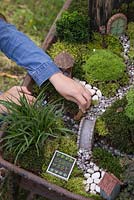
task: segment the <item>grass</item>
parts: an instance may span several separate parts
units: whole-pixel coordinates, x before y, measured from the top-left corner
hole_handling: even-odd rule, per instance
[[[15,156],[15,162],[16,162],[19,156],[23,154],[24,154],[33,144],[35,148],[38,156],[40,153],[40,149],[44,146],[44,142],[50,137],[61,137],[59,136],[64,135],[68,132],[72,132],[65,128],[64,129],[64,125],[62,119],[61,121],[61,117],[62,111],[61,106],[55,103],[47,103],[47,105],[43,106],[42,107],[43,98],[37,97],[37,99],[33,104],[29,105],[25,96],[21,96],[19,101],[19,105],[11,101],[2,101],[1,99],[0,103],[4,105],[7,109],[8,111],[8,115],[6,115],[3,119],[3,121],[10,125],[5,129],[6,134],[3,139],[4,141],[4,147],[5,147],[7,151],[12,152]]]
[[[4,14],[9,22],[14,24],[18,29],[26,34],[40,47],[51,26],[61,8],[65,1],[65,0],[30,0],[2,0],[0,3],[0,12]],[[25,71],[21,68],[21,71],[14,62],[12,62],[6,58],[3,54],[0,53],[0,72],[7,72],[7,66],[8,68],[8,72],[11,74],[16,74],[17,71],[17,74],[18,78],[17,83],[13,78],[9,78],[7,82],[7,80],[5,80],[5,76],[0,77],[0,91],[4,91],[8,89],[12,86],[17,84],[20,85],[25,75]]]

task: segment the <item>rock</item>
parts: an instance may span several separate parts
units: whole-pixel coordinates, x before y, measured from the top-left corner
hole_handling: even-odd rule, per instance
[[[87,183],[87,181],[85,180],[83,180],[83,184],[86,185]]]
[[[93,101],[98,101],[99,99],[97,95],[94,95],[92,98]]]
[[[102,96],[102,94],[100,90],[96,90],[98,91],[96,93],[99,98],[103,97]]]
[[[96,194],[96,191],[92,191],[91,189],[90,193],[95,194]]]
[[[93,162],[90,162],[90,163],[91,168],[94,164]]]
[[[94,168],[94,172],[99,171],[99,167],[95,165],[94,164],[93,170]]]
[[[100,188],[97,184],[95,188],[95,189],[97,193],[100,193]]]
[[[88,192],[90,188],[89,184],[88,183],[85,187],[85,191]]]
[[[94,179],[94,183],[98,184],[100,181],[100,179]]]
[[[101,173],[101,177],[102,179],[105,173],[105,171],[102,171]]]
[[[90,176],[90,174],[89,173],[85,173],[84,176],[87,180]]]
[[[90,176],[87,180],[88,185],[89,184],[93,183],[93,180]]]
[[[80,81],[80,84],[84,86],[86,85],[86,81]]]
[[[96,186],[95,182],[94,184],[93,182],[90,187],[90,190],[93,191],[95,190]]]
[[[94,175],[93,173],[91,177],[94,179],[99,179],[100,177],[100,172],[95,172]]]
[[[93,174],[94,172],[94,170],[90,168],[87,170],[88,173]]]
[[[85,88],[89,90],[93,88],[92,87],[90,84],[86,84],[85,87]]]

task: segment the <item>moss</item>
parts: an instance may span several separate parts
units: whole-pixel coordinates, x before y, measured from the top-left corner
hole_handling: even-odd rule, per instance
[[[44,163],[44,154],[42,153],[45,153],[41,150],[40,149],[40,153],[41,154],[37,155],[37,151],[35,147],[36,146],[31,146],[30,149],[29,149],[21,156],[20,157],[18,160],[17,165],[21,166],[23,168],[33,172],[37,174],[39,174],[41,172],[43,163]]]
[[[128,24],[127,33],[130,38],[131,45],[133,46],[134,42],[134,36],[133,32],[134,28],[134,22],[129,22]]]
[[[111,82],[107,83],[103,82],[104,83],[101,82],[99,83],[98,83],[97,87],[99,88],[104,96],[109,97],[115,96],[116,93],[120,86],[118,82],[112,83]]]
[[[61,139],[60,137],[59,146],[58,150],[70,155],[71,156],[75,157],[77,154],[77,149],[76,138],[72,137],[62,137]]]
[[[84,187],[83,182],[83,178],[79,177],[74,177],[76,178],[70,178],[67,183],[65,187],[66,187],[67,191],[68,189],[69,191],[74,193],[77,194],[84,196],[88,198],[91,198],[97,200],[102,200],[102,198],[98,195],[92,195],[88,193],[86,193]]]
[[[67,189],[71,192],[76,193],[74,194],[79,194],[84,196],[89,197],[89,194],[84,191],[83,178],[77,177],[73,178],[69,179],[69,180],[66,185],[66,189]]]
[[[62,187],[65,187],[66,183],[67,182],[59,178],[57,178],[57,177],[50,174],[46,172],[47,166],[43,165],[42,169],[42,173],[41,174],[42,178],[43,178],[51,183],[55,184]]]
[[[112,154],[103,149],[99,148],[94,148],[93,151],[93,158],[96,163],[101,167],[104,169],[105,169],[117,176],[119,178],[120,178],[123,171],[122,167],[120,163],[120,160],[117,158],[113,156],[112,155]]]
[[[98,135],[103,136],[107,135],[108,133],[108,129],[107,131],[106,125],[104,121],[102,119],[98,118],[96,122],[95,128],[96,130],[94,131],[98,133]]]
[[[86,16],[88,15],[88,1],[86,0],[73,0],[70,6],[68,11],[71,13],[74,11],[76,11],[76,10],[83,15]]]
[[[66,12],[63,12],[61,18],[57,20],[56,24],[56,28],[57,36],[60,40],[71,42],[87,42],[88,40],[88,18],[84,16],[80,13],[78,11],[74,11],[71,13],[67,12],[69,11],[64,11]]]
[[[127,94],[126,96],[127,100],[127,104],[125,108],[125,113],[128,118],[129,116],[129,119],[134,121],[134,89],[130,89]]]
[[[89,80],[90,82],[91,76],[94,81],[95,82],[99,81],[103,82],[109,81],[113,81],[117,80],[123,76],[125,68],[125,64],[124,64],[122,59],[116,55],[111,52],[107,50],[96,50],[87,61],[86,63],[83,67],[85,72],[85,77],[88,82]],[[103,77],[102,75],[103,73]]]
[[[99,33],[94,32],[93,35],[93,40],[91,44],[90,43],[91,47],[93,44],[97,46],[96,47],[95,49],[99,49],[101,48],[102,50],[103,46],[103,42],[105,42],[107,47],[107,49],[116,54],[119,56],[120,56],[123,49],[121,44],[118,38],[119,37],[117,37],[113,35],[105,35],[104,37],[104,41],[102,35]]]
[[[134,136],[133,132],[134,128],[134,120],[130,120],[126,115],[125,110],[127,103],[126,97],[122,98],[124,99],[118,100],[112,105],[112,106],[107,109],[105,113],[100,117],[105,123],[107,130],[108,128],[109,134],[106,135],[106,139],[110,144],[111,145],[117,149],[119,149],[121,152],[132,153],[134,152],[134,144],[133,146]],[[121,108],[121,111],[118,111],[119,108]]]
[[[57,150],[58,150],[75,157],[77,155],[77,151],[76,138],[73,136],[67,136],[69,137],[65,136],[66,137],[62,136],[59,138],[58,138],[50,140],[47,141],[44,146],[44,152],[45,162],[47,165],[50,161],[56,149]]]

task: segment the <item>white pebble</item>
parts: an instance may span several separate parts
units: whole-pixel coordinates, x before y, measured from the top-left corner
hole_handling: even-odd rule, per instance
[[[94,183],[98,184],[100,181],[100,179],[94,179]]]
[[[101,173],[101,177],[102,179],[105,173],[105,171],[102,171]]]
[[[100,98],[96,95],[95,94],[92,98],[93,101],[98,101],[99,99]]]
[[[94,172],[94,170],[90,168],[87,170],[88,173],[93,174]]]
[[[100,193],[100,188],[97,184],[95,188],[95,189],[97,193]]]
[[[96,184],[94,183],[92,183],[90,187],[91,191],[94,191],[96,187]]]
[[[102,96],[102,94],[100,90],[97,90],[96,94],[97,94],[100,99]]]
[[[97,91],[99,89],[97,87],[93,87],[93,89]]]
[[[93,183],[93,180],[90,176],[87,180],[88,185],[89,184]]]
[[[96,191],[93,190],[93,192],[91,189],[90,193],[92,194],[96,194]]]
[[[99,179],[100,177],[100,172],[94,172],[96,173],[92,174],[92,178],[95,179]]]
[[[86,85],[86,81],[80,81],[80,84],[84,86]]]
[[[89,184],[88,183],[85,187],[85,191],[88,192],[90,188]]]
[[[86,84],[85,87],[85,88],[89,90],[93,88],[92,87],[90,84]]]
[[[87,180],[90,176],[90,174],[89,173],[85,173],[84,176]]]
[[[94,164],[93,162],[90,162],[90,163],[91,168]]]
[[[83,184],[86,185],[87,183],[87,181],[85,180],[83,180]]]
[[[94,172],[99,171],[99,167],[95,165],[94,166]]]

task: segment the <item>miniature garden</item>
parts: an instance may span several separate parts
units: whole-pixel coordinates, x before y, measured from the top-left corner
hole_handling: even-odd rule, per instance
[[[76,105],[61,98],[49,82],[46,82],[40,89],[35,85],[33,89],[33,94],[37,97],[36,102],[29,106],[25,97],[20,98],[20,105],[10,102],[0,102],[7,107],[9,114],[1,117],[1,121],[6,123],[5,133],[2,139],[3,157],[6,160],[41,177],[49,182],[66,189],[71,192],[88,198],[97,200],[108,199],[102,192],[104,185],[104,179],[115,181],[115,185],[110,186],[116,189],[117,184],[121,187],[117,197],[112,198],[119,200],[132,200],[134,195],[134,111],[134,17],[132,14],[134,7],[134,2],[129,2],[129,16],[128,13],[128,7],[127,3],[122,3],[120,7],[113,9],[111,16],[118,13],[124,14],[118,19],[115,18],[109,26],[110,32],[106,33],[92,29],[88,13],[88,1],[73,0],[67,11],[64,11],[56,23],[56,40],[47,51],[50,56],[63,71],[68,76],[79,82],[91,92],[92,96],[92,102],[91,106],[87,112],[78,116],[80,112]],[[65,172],[65,165],[58,175],[62,177],[62,179],[47,172],[51,160],[56,150],[70,156],[70,159],[75,158],[76,162],[68,180],[64,180]],[[12,188],[12,173],[8,173],[1,186],[2,190],[0,194],[3,200],[9,198],[14,199]],[[27,192],[19,188],[19,199],[26,199]],[[105,195],[110,195],[113,192],[108,190]],[[50,166],[51,172],[54,172],[55,168]],[[65,62],[69,62],[67,66],[63,66]],[[34,199],[45,199],[42,197],[37,197]],[[120,21],[120,27],[117,27]],[[61,62],[62,58],[64,62]]]

